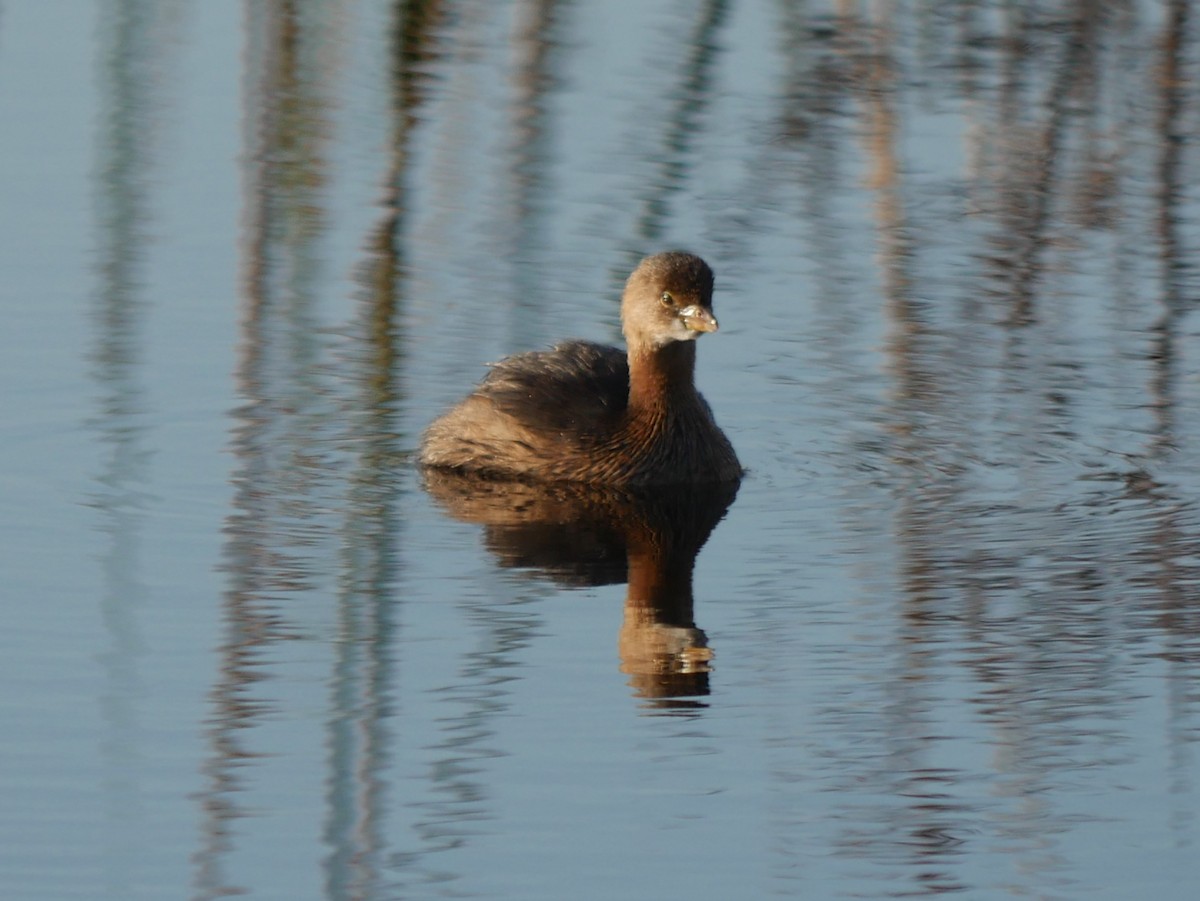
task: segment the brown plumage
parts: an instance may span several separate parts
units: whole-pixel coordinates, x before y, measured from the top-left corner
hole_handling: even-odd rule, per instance
[[[514,355],[496,364],[474,392],[430,425],[423,438],[419,456],[423,465],[502,478],[639,486],[735,481],[743,474],[737,457],[694,384],[695,337],[718,329],[712,310],[713,273],[704,261],[692,254],[672,252],[646,257],[627,280],[620,311],[628,352],[584,341],[566,341],[549,350]]]

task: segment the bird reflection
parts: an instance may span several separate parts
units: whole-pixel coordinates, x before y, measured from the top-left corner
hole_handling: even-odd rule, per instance
[[[670,710],[697,705],[684,699],[707,696],[713,654],[704,631],[694,624],[692,575],[696,556],[737,495],[738,484],[635,491],[574,484],[542,485],[493,481],[430,469],[424,475],[426,489],[449,514],[460,520],[485,525],[484,544],[504,568],[532,568],[561,585],[573,587],[628,583],[623,621],[618,640],[620,667],[637,697],[652,701],[655,708]]]

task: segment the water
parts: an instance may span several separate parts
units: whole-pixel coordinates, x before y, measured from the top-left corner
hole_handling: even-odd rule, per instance
[[[441,3],[10,0],[0,8],[0,294],[9,326],[0,333],[6,396],[0,459],[6,621],[2,641],[0,876],[5,898],[438,898],[887,897],[1192,898],[1197,878],[1200,676],[1200,335],[1197,331],[1197,20],[1189,4]],[[642,252],[691,247],[715,266],[722,331],[699,342],[701,387],[750,472],[733,501],[592,499],[473,498],[422,481],[411,460],[421,428],[500,356],[569,336],[616,341],[619,283]]]

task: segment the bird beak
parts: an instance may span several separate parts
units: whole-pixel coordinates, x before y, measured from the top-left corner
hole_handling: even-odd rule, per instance
[[[710,311],[699,305],[693,304],[679,311],[679,315],[686,327],[690,330],[698,332],[716,332],[718,328],[718,322]]]

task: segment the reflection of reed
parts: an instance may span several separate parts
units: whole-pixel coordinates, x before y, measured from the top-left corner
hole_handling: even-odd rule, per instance
[[[99,394],[95,426],[107,456],[97,477],[91,504],[99,511],[108,546],[101,562],[104,588],[99,606],[109,645],[98,657],[104,676],[98,706],[107,730],[99,753],[104,766],[108,850],[103,854],[107,894],[112,897],[131,896],[140,876],[134,862],[144,859],[139,845],[150,836],[137,834],[131,821],[141,821],[141,718],[138,704],[143,694],[140,670],[143,648],[137,612],[145,597],[139,554],[143,527],[142,488],[147,478],[148,453],[144,445],[144,420],[147,402],[143,380],[144,323],[147,311],[139,284],[140,250],[146,238],[148,176],[155,139],[159,48],[170,43],[162,24],[177,12],[173,4],[131,1],[112,5],[102,17],[100,95],[103,107],[97,120],[104,124],[95,173],[97,280],[100,285],[93,312],[95,339],[92,370]]]
[[[517,280],[512,289],[513,334],[524,344],[540,344],[545,337],[538,329],[544,318],[545,279],[536,263],[550,243],[546,218],[550,210],[551,187],[548,176],[552,170],[551,121],[546,108],[546,96],[555,86],[555,77],[557,17],[561,0],[531,0],[521,5],[514,45],[517,56],[512,114],[513,145],[510,156],[512,189],[515,193],[513,212],[511,257],[517,261]]]
[[[1006,154],[1005,183],[1000,186],[1004,211],[1003,229],[997,239],[997,255],[994,262],[1011,304],[1009,318],[1011,325],[1028,325],[1036,315],[1036,293],[1051,237],[1052,209],[1061,192],[1064,147],[1068,124],[1074,115],[1073,102],[1079,89],[1094,82],[1096,67],[1096,32],[1103,28],[1107,5],[1078,0],[1070,17],[1070,26],[1061,40],[1062,53],[1042,105],[1047,113],[1037,138],[1027,138],[1028,130],[1017,127],[1004,130],[1001,145]],[[1013,48],[1005,84],[1006,107],[1018,122],[1015,98],[1023,69],[1021,57],[1027,44],[1026,34],[1016,33],[1008,45]]]
[[[316,487],[315,408],[320,396],[313,366],[317,332],[312,314],[315,256],[313,242],[321,230],[319,193],[325,177],[321,148],[326,131],[322,63],[316,42],[330,39],[322,22],[309,21],[297,3],[280,0],[247,6],[248,52],[245,214],[246,248],[242,342],[237,379],[243,401],[231,444],[236,458],[234,508],[227,525],[226,559],[230,583],[223,609],[226,637],[219,650],[222,667],[212,693],[211,758],[204,768],[210,784],[200,795],[205,814],[203,844],[197,854],[196,897],[213,898],[240,891],[222,872],[222,858],[233,849],[232,822],[243,814],[237,797],[246,787],[237,773],[254,755],[243,742],[271,706],[253,690],[264,677],[263,654],[281,634],[282,620],[273,610],[270,598],[304,586],[307,575],[300,561],[287,550],[309,510]]]
[[[861,63],[863,98],[866,114],[865,133],[871,169],[868,185],[874,190],[877,232],[890,337],[888,351],[896,377],[898,406],[911,415],[933,403],[938,393],[933,390],[934,374],[926,367],[928,327],[924,317],[924,304],[915,296],[910,269],[913,254],[909,223],[903,200],[903,184],[897,145],[899,139],[897,118],[894,106],[897,94],[890,21],[891,10],[889,6],[879,20],[870,25]],[[907,432],[911,430],[912,423],[899,425]]]
[[[654,130],[662,136],[659,147],[654,148],[655,168],[636,193],[642,206],[636,217],[634,230],[639,242],[628,247],[610,274],[614,285],[622,285],[627,274],[646,252],[664,249],[658,246],[663,237],[664,225],[670,217],[669,203],[672,196],[683,189],[687,179],[691,149],[699,123],[712,97],[711,78],[721,50],[716,39],[728,11],[728,0],[707,0],[696,15],[691,33],[674,45],[686,48],[687,55],[682,64],[679,86],[665,93],[672,105],[662,125]]]
[[[463,874],[439,866],[437,856],[468,845],[482,823],[497,817],[491,795],[490,761],[505,753],[494,745],[498,721],[510,708],[509,693],[524,651],[536,633],[539,619],[536,613],[526,607],[527,600],[507,597],[485,602],[463,601],[462,608],[470,623],[478,629],[479,643],[459,660],[456,681],[438,688],[438,727],[426,748],[433,756],[428,778],[428,798],[409,801],[406,807],[415,816],[413,827],[421,842],[418,850],[393,855],[394,865],[407,871],[406,882],[445,883]]]
[[[946,790],[954,784],[955,773],[931,765],[935,744],[924,727],[932,702],[925,688],[927,661],[925,650],[927,619],[937,580],[936,522],[940,508],[954,491],[949,481],[942,492],[906,495],[897,514],[894,540],[902,554],[903,604],[895,651],[900,677],[886,689],[891,789],[900,802],[884,814],[887,835],[898,853],[910,861],[921,894],[936,894],[963,889],[953,867],[956,850],[963,840],[957,828],[964,807]],[[926,305],[918,296],[910,270],[914,263],[913,228],[904,205],[904,175],[899,158],[898,81],[894,57],[893,7],[885,7],[874,21],[859,24],[867,33],[861,45],[849,45],[860,51],[867,155],[871,165],[869,185],[875,193],[875,210],[889,334],[887,352],[894,385],[889,419],[896,437],[897,464],[918,474],[927,468],[943,472],[951,468],[941,456],[953,449],[937,441],[925,424],[935,420],[946,398],[939,384],[942,373],[930,336]],[[861,835],[848,840],[858,850],[869,839]]]
[[[504,567],[532,567],[562,583],[594,585],[627,580],[626,613],[619,640],[621,668],[640,697],[654,699],[666,708],[682,705],[673,699],[707,694],[711,656],[704,633],[694,623],[692,573],[696,556],[737,494],[737,484],[664,491],[631,492],[580,485],[548,486],[486,481],[430,470],[425,473],[427,490],[456,518],[485,525],[486,545]]]
[[[1163,286],[1163,311],[1154,328],[1156,339],[1153,355],[1154,373],[1152,388],[1154,399],[1152,406],[1157,420],[1153,451],[1158,457],[1174,449],[1174,430],[1178,331],[1180,322],[1188,307],[1184,277],[1186,265],[1181,238],[1180,204],[1183,196],[1181,166],[1184,143],[1182,118],[1185,89],[1188,85],[1183,59],[1190,3],[1186,0],[1172,0],[1161,41],[1163,57],[1159,79],[1161,93],[1157,126],[1160,149],[1157,195],[1158,207],[1157,221]]]
[[[636,221],[636,233],[642,241],[642,247],[652,246],[662,238],[663,225],[669,214],[668,204],[671,196],[681,190],[687,178],[687,160],[698,124],[712,96],[711,85],[712,71],[717,61],[719,46],[716,39],[728,11],[728,0],[707,0],[696,17],[693,31],[680,43],[689,53],[682,66],[682,82],[670,95],[673,105],[662,131],[662,152],[658,154],[659,172],[648,180],[645,191],[641,192],[642,210]],[[637,253],[632,253],[626,263],[632,264]]]
[[[1183,195],[1184,101],[1191,86],[1185,68],[1185,49],[1188,45],[1190,0],[1171,0],[1161,41],[1162,59],[1159,75],[1160,96],[1157,126],[1159,142],[1157,217],[1163,292],[1161,316],[1155,326],[1152,389],[1156,422],[1151,450],[1152,457],[1165,457],[1176,449],[1177,361],[1182,320],[1190,308],[1185,280],[1188,266],[1183,237]],[[1200,631],[1194,593],[1197,577],[1193,561],[1195,541],[1181,526],[1177,502],[1153,483],[1146,492],[1157,512],[1152,550],[1147,552],[1156,562],[1161,625],[1168,638],[1162,655],[1170,665],[1167,701],[1170,706],[1170,797],[1175,799],[1170,814],[1176,834],[1183,834],[1196,820],[1194,805],[1186,802],[1194,793],[1194,775],[1186,726],[1190,705],[1189,692],[1195,681],[1197,657],[1194,638]]]
[[[325,861],[326,893],[331,899],[376,897],[387,864],[383,824],[385,809],[383,771],[387,763],[389,695],[393,674],[393,639],[396,628],[393,590],[397,579],[394,545],[399,528],[397,474],[401,472],[398,422],[402,393],[403,335],[399,329],[405,269],[403,249],[410,139],[421,99],[420,70],[429,57],[438,3],[399,0],[392,9],[390,101],[391,129],[382,214],[364,249],[365,259],[358,272],[361,319],[354,362],[356,393],[344,415],[355,424],[347,442],[354,459],[349,476],[338,595],[338,638],[332,684],[325,840],[331,850]]]

